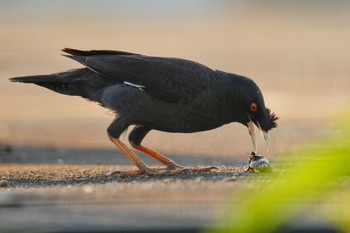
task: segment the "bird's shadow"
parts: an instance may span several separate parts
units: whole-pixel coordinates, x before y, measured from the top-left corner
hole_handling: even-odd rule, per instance
[[[13,163],[20,164],[59,164],[82,165],[98,165],[102,164],[111,165],[133,165],[122,152],[116,149],[96,149],[92,148],[86,149],[60,148],[41,147],[19,146],[11,146],[11,150],[0,153],[0,163],[3,164]],[[236,166],[245,165],[248,160],[239,160],[234,158],[222,157],[214,155],[213,156],[177,154],[169,154],[165,155],[177,163],[184,166],[218,166],[223,165]],[[157,166],[160,164],[151,158],[141,153],[136,152],[145,163],[151,166]]]

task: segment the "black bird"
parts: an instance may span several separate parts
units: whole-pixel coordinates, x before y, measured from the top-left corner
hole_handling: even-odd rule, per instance
[[[195,172],[208,171],[212,168],[197,168],[185,169],[159,153],[141,145],[143,138],[153,129],[161,131],[189,133],[210,130],[232,122],[238,122],[248,127],[256,153],[256,148],[254,124],[259,128],[268,144],[267,132],[277,126],[276,121],[278,117],[265,106],[263,96],[258,86],[249,78],[234,74],[212,69],[196,62],[177,58],[167,58],[148,56],[121,51],[99,50],[84,51],[66,48],[62,50],[70,55],[64,55],[83,64],[84,68],[76,69],[60,73],[12,78],[10,80],[15,82],[32,83],[42,86],[62,94],[80,96],[98,103],[104,107],[110,109],[116,113],[116,117],[107,130],[110,140],[140,169],[136,171],[123,172],[126,176],[145,173],[149,175],[166,174],[177,174],[189,170]],[[130,149],[118,138],[131,125],[135,125],[128,138],[132,147],[148,155],[166,166],[165,170],[150,168]]]

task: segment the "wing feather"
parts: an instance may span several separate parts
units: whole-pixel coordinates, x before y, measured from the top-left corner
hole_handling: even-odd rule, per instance
[[[208,80],[215,71],[205,66],[195,62],[176,58],[165,58],[145,56],[126,52],[97,50],[90,51],[69,50],[65,49],[64,51],[72,55],[71,58],[81,63],[90,69],[102,75],[111,79],[133,84],[138,86],[142,86],[142,89],[152,96],[167,101],[177,101],[197,94],[208,88]]]

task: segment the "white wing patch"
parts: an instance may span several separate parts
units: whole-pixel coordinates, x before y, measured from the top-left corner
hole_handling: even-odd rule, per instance
[[[134,87],[139,88],[137,89],[143,90],[144,87],[145,89],[145,86],[132,83],[124,81],[124,84]]]

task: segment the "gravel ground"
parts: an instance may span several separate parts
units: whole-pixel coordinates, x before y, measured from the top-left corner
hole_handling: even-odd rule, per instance
[[[111,171],[135,170],[134,166],[87,165],[39,165],[25,164],[21,165],[17,164],[8,164],[4,165],[0,165],[0,174],[1,180],[6,180],[8,184],[5,188],[24,188],[61,185],[78,185],[101,184],[115,182],[121,183],[136,182],[148,182],[146,181],[161,182],[171,180],[190,180],[194,181],[207,180],[214,180],[231,179],[234,177],[247,175],[247,172],[244,171],[245,167],[220,166],[218,169],[211,172],[199,173],[189,173],[172,176],[154,176],[140,175],[133,177],[119,177],[118,175],[108,176]]]
[[[106,232],[115,231],[148,232],[178,230],[191,232],[195,232],[214,222],[220,215],[225,205],[225,201],[231,193],[244,187],[249,188],[250,182],[240,182],[263,174],[251,174],[244,171],[246,161],[234,161],[223,158],[218,158],[183,156],[171,156],[174,160],[181,164],[192,166],[205,166],[221,164],[216,171],[198,174],[187,174],[172,176],[151,177],[144,175],[134,177],[122,178],[117,176],[107,177],[108,172],[136,169],[127,160],[121,159],[122,155],[114,150],[78,150],[18,147],[12,147],[2,151],[0,155],[3,162],[0,166],[0,218],[1,232],[13,231],[78,232]],[[113,157],[117,154],[119,165],[113,164]],[[156,165],[150,160],[145,159],[152,166]],[[101,157],[91,156],[97,154]],[[106,165],[108,159],[110,164]]]

